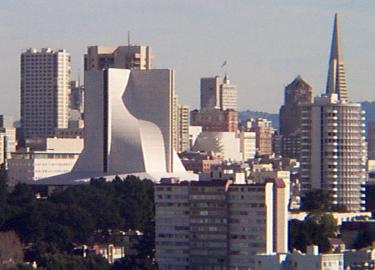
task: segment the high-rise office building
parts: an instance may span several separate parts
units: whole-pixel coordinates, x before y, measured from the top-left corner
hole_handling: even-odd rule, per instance
[[[299,75],[288,85],[285,88],[284,101],[284,105],[280,109],[279,119],[280,125],[280,132],[279,136],[280,144],[280,154],[284,157],[295,158],[299,158],[300,143],[300,139],[299,132],[300,134],[301,111],[301,104],[312,104],[312,87]]]
[[[152,68],[152,54],[151,47],[147,46],[135,45],[129,45],[125,46],[92,46],[88,47],[88,51],[84,58],[84,66],[85,70],[101,70],[105,68],[137,69],[143,70]]]
[[[46,137],[54,135],[55,128],[68,128],[69,110],[70,80],[71,70],[70,64],[71,60],[70,54],[64,50],[54,50],[47,48],[39,50],[35,49],[29,49],[21,54],[21,122],[25,139],[39,137]]]
[[[364,123],[363,112],[359,103],[352,103],[347,101],[347,97],[343,59],[341,54],[338,18],[336,13],[335,19],[330,61],[326,94],[315,98],[313,104],[302,106],[301,119],[301,187],[303,192],[315,189],[323,189],[330,194],[332,201],[332,206],[342,210],[359,211],[363,202],[361,198],[361,185],[366,179],[365,171],[366,155],[366,144],[364,138]]]
[[[163,181],[155,187],[155,202],[156,212],[155,216],[156,234],[156,260],[161,270],[174,269],[174,270],[191,269],[230,269],[247,270],[253,268],[255,255],[260,252],[270,253],[275,252],[287,252],[288,245],[287,240],[287,219],[288,213],[287,208],[289,197],[289,186],[281,179],[271,180],[261,184],[234,184],[230,181],[219,180],[190,182],[179,182],[172,179]]]
[[[312,88],[299,74],[290,84],[285,87],[284,101],[284,105],[280,109],[280,135],[289,135],[296,132],[300,127],[300,119],[301,109],[299,105],[307,103],[312,103]]]
[[[220,107],[220,90],[221,78],[218,76],[213,77],[201,78],[200,83],[200,109],[202,110],[219,109]]]
[[[228,110],[226,109],[238,111],[237,110],[237,91],[236,86],[231,84],[228,75],[226,74],[223,80],[223,82],[220,86],[220,108],[223,110]]]
[[[211,77],[205,78],[201,78],[201,94],[200,98],[201,104],[201,110],[211,110],[215,109],[226,110],[237,110],[237,90],[235,85],[231,84],[227,73],[222,81],[220,76]]]

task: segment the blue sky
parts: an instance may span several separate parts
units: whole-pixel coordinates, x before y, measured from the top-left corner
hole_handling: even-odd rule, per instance
[[[139,0],[135,1],[119,0],[67,0],[63,1],[27,0],[3,0],[0,9],[0,51],[2,62],[0,66],[1,85],[0,90],[0,113],[19,115],[19,54],[28,47],[65,48],[71,53],[74,79],[82,71],[83,55],[88,45],[119,45],[127,43],[127,32],[131,31],[132,42],[151,46],[154,53],[154,68],[174,68],[176,72],[176,91],[182,103],[189,104],[193,109],[199,105],[199,78],[214,75],[223,75],[222,63],[226,60],[228,64],[227,69],[232,82],[238,86],[239,108],[274,112],[278,111],[283,101],[283,87],[300,74],[312,85],[315,94],[323,93],[325,84],[334,13],[339,11],[342,34],[342,43],[347,76],[349,97],[352,101],[375,100],[375,80],[373,63],[375,55],[375,1],[369,0],[354,1],[334,0],[277,0],[273,1],[261,0],[227,0],[186,0]]]

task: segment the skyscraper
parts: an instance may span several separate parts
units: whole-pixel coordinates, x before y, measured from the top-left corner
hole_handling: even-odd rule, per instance
[[[297,131],[300,127],[300,119],[301,109],[299,105],[312,102],[312,88],[299,74],[290,84],[285,87],[284,100],[284,105],[280,109],[280,134],[286,136],[291,134]]]
[[[301,114],[301,155],[300,159],[301,165],[301,187],[304,192],[314,189],[322,189],[328,192],[331,198],[333,206],[341,210],[359,211],[363,202],[361,198],[361,185],[366,179],[365,173],[366,147],[364,136],[364,121],[361,104],[348,102],[346,89],[344,68],[340,45],[340,37],[338,29],[338,17],[336,13],[335,19],[330,61],[326,94],[315,98],[313,104],[303,106]]]
[[[284,105],[280,109],[279,119],[280,123],[280,127],[281,153],[283,157],[295,158],[299,158],[299,152],[300,144],[299,139],[301,116],[301,104],[312,104],[312,88],[299,74],[290,84],[285,87],[284,101]]]
[[[214,76],[216,77],[201,78],[200,83],[200,109],[202,110],[219,109],[220,107],[220,88],[221,80],[219,76]]]
[[[223,111],[228,109],[237,111],[237,91],[236,86],[231,84],[228,75],[226,74],[223,80],[223,82],[220,86],[220,107]]]
[[[54,135],[55,128],[68,128],[69,108],[70,80],[71,70],[70,62],[71,60],[70,54],[64,50],[53,50],[48,48],[44,48],[40,50],[34,49],[29,49],[21,54],[21,122],[25,139],[39,137],[45,137]]]
[[[111,68],[134,69],[151,69],[152,65],[152,54],[151,47],[147,46],[135,45],[128,45],[126,46],[92,46],[88,47],[88,51],[84,58],[84,64],[85,70],[101,70],[104,68]]]
[[[200,92],[201,94],[200,98],[201,104],[201,111],[206,110],[220,109],[221,110],[233,110],[237,111],[237,90],[235,85],[231,84],[227,73],[222,81],[220,76],[201,78]]]

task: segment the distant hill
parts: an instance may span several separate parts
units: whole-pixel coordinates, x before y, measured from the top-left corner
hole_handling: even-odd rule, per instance
[[[242,122],[250,118],[264,118],[272,122],[272,126],[277,129],[279,128],[279,115],[276,113],[271,113],[255,111],[247,110],[245,111],[239,112],[239,118],[240,122]]]
[[[275,113],[271,113],[255,111],[248,110],[239,112],[239,119],[241,122],[246,120],[250,118],[264,118],[271,121],[274,128],[279,129],[279,114]],[[375,101],[370,102],[368,101],[363,101],[362,103],[361,101],[362,109],[366,111],[366,123],[370,121],[375,121]]]
[[[362,108],[362,109],[366,111],[366,123],[370,121],[375,121],[375,101],[370,102],[368,101],[363,101],[365,102],[361,102]]]

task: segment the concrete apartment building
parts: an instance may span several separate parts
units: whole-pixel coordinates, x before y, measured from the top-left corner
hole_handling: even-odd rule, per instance
[[[105,68],[137,69],[147,70],[152,68],[152,52],[151,47],[147,46],[135,45],[129,45],[125,46],[89,46],[87,53],[84,57],[84,65],[85,71],[92,70],[101,70]]]
[[[188,151],[190,148],[189,137],[190,115],[190,108],[188,105],[178,104],[177,107],[177,124],[176,122],[177,130],[177,145],[175,149],[177,153]]]
[[[289,187],[280,179],[262,184],[234,184],[230,181],[217,180],[193,182],[182,182],[172,179],[165,179],[155,187],[156,219],[156,259],[161,270],[170,269],[178,270],[183,269],[231,269],[246,270],[251,269],[254,265],[255,254],[261,252],[287,252],[287,207],[289,196]]]
[[[190,118],[190,106],[181,104],[178,101],[178,96],[174,94],[173,103],[173,138],[174,136],[173,146],[176,152],[179,153],[190,150],[189,134]]]
[[[21,54],[21,122],[25,139],[39,137],[46,137],[54,135],[55,128],[67,128],[69,117],[69,105],[71,66],[70,67],[71,58],[69,53],[64,50],[53,50],[49,48],[41,49],[28,49]]]
[[[303,193],[312,189],[322,189],[328,191],[331,196],[333,206],[345,211],[356,211],[363,210],[361,204],[363,204],[361,186],[366,180],[365,168],[366,164],[366,152],[364,114],[360,104],[348,102],[343,59],[341,51],[338,18],[336,13],[329,65],[326,94],[315,98],[313,104],[302,107],[301,140],[301,152],[300,157],[301,167],[301,186]]]

